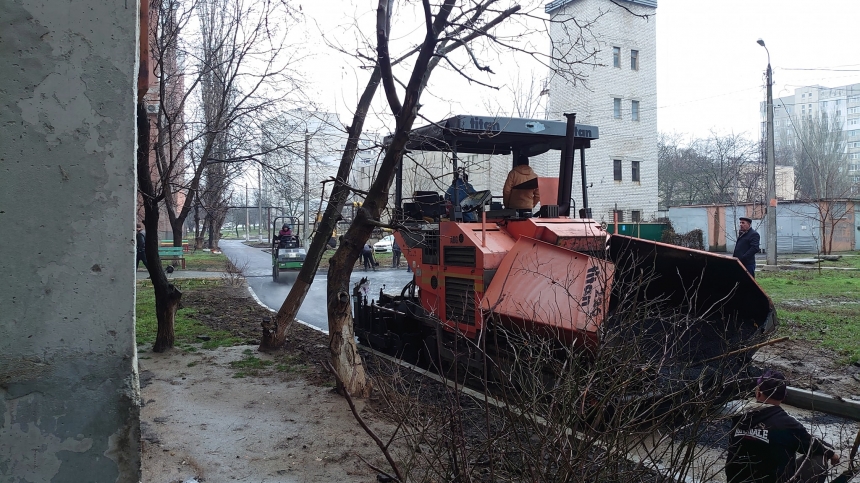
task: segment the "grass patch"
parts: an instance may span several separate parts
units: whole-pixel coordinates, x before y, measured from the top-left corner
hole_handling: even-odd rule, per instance
[[[289,373],[296,374],[305,373],[308,369],[307,364],[301,362],[301,360],[295,356],[288,354],[282,356],[277,358],[277,363],[275,366],[275,371],[282,373]]]
[[[243,344],[245,339],[234,336],[228,331],[213,330],[194,319],[188,316],[199,313],[193,308],[180,308],[176,314],[174,327],[175,345],[188,352],[193,352],[197,350],[199,341],[197,337],[203,335],[209,336],[210,340],[206,341],[200,346],[204,349],[213,349],[219,347],[228,347]],[[136,336],[138,345],[153,345],[157,334],[157,320],[155,310],[155,297],[151,282],[143,280],[137,283],[136,312]],[[184,291],[209,290],[217,287],[223,282],[219,280],[186,279],[174,282]]]
[[[274,365],[274,362],[270,360],[263,360],[258,358],[254,356],[248,356],[238,361],[234,361],[230,362],[230,366],[236,369],[255,370],[259,370]]]
[[[757,272],[757,281],[774,301],[781,324],[778,333],[800,339],[819,342],[822,346],[836,351],[845,358],[845,362],[860,362],[860,271],[822,270],[799,270],[795,271]],[[860,257],[842,257],[852,259]],[[832,264],[838,262],[826,262]]]
[[[246,349],[244,358],[238,361],[229,362],[231,367],[238,370],[233,376],[233,378],[242,378],[250,376],[259,376],[267,369],[275,364],[272,360],[263,360],[248,354],[249,350]]]
[[[223,271],[228,258],[222,253],[215,254],[205,251],[199,250],[185,254],[186,266],[186,270],[203,271]]]

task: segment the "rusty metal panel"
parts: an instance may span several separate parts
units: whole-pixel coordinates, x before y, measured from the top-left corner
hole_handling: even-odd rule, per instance
[[[491,312],[509,323],[537,328],[539,332],[556,334],[568,341],[579,340],[596,341],[597,331],[606,313],[614,268],[611,263],[527,237],[521,237],[501,263],[481,302],[480,308],[485,312]]]

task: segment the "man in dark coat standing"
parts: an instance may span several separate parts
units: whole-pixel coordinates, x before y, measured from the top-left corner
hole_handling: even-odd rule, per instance
[[[143,262],[145,269],[147,268],[147,262],[145,250],[145,235],[143,231],[143,225],[139,223],[137,224],[136,243],[136,269],[139,268],[140,262]]]
[[[760,236],[755,230],[751,228],[751,219],[746,217],[740,217],[739,231],[733,254],[734,258],[738,258],[753,278],[755,278],[755,266],[756,268],[755,255],[759,252],[760,246]]]

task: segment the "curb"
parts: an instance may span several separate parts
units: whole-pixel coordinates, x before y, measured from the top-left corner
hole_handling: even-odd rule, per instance
[[[860,401],[847,400],[840,397],[835,397],[824,393],[811,391],[797,388],[787,387],[786,397],[784,402],[791,406],[803,409],[822,412],[854,420],[855,421],[860,421]]]

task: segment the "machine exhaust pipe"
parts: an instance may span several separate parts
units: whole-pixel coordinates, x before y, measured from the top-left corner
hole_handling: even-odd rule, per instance
[[[572,178],[574,162],[575,144],[575,133],[576,113],[570,114],[565,113],[564,115],[567,119],[565,139],[559,170],[559,177],[557,203],[559,208],[559,217],[565,217],[570,216],[571,206],[572,184]]]

